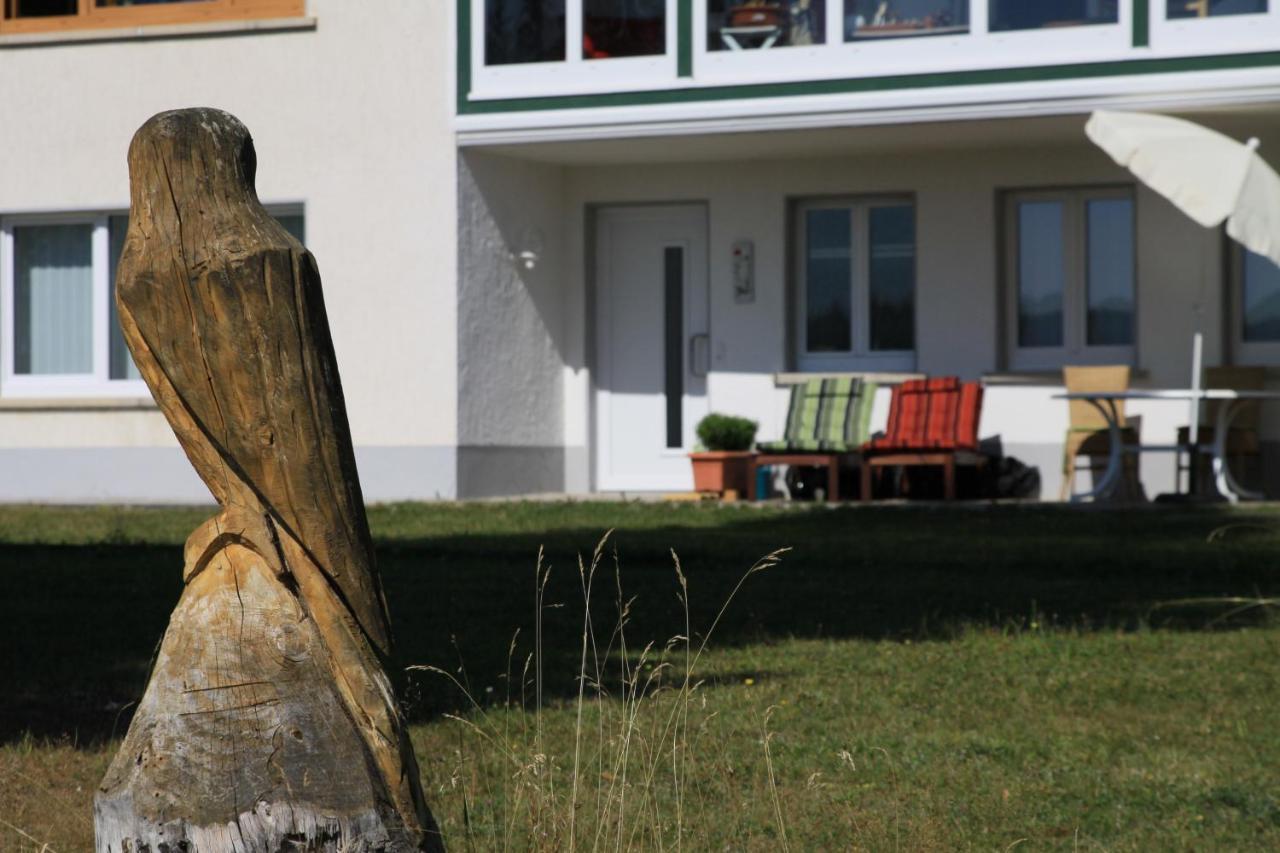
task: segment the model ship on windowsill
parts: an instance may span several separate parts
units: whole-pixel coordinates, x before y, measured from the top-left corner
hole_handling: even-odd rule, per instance
[[[847,19],[848,29],[847,37],[852,40],[860,40],[928,35],[961,34],[969,31],[968,23],[956,24],[950,11],[946,9],[919,17],[903,17],[894,13],[889,2],[880,2],[876,11],[869,20],[860,15]]]

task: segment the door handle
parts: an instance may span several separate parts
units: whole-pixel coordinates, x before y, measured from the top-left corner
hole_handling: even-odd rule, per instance
[[[705,333],[691,335],[689,342],[689,358],[691,375],[700,378],[705,378],[709,371],[710,349],[710,335]]]

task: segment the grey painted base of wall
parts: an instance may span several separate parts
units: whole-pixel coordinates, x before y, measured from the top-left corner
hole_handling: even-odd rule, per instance
[[[554,446],[511,446],[473,445],[458,447],[458,496],[464,498],[493,497],[563,492],[568,493],[584,493],[590,488],[586,448]]]
[[[366,502],[380,502],[511,496],[552,493],[584,494],[589,492],[589,455],[585,447],[430,446],[426,447],[362,447],[355,450]],[[123,504],[210,504],[212,499],[203,483],[197,478],[184,454],[176,448],[0,449],[0,503]],[[1003,453],[1040,470],[1042,500],[1057,501],[1061,480],[1061,446],[1056,444],[1006,444]],[[1142,455],[1141,478],[1149,498],[1174,490],[1174,457],[1169,452]],[[1280,442],[1263,442],[1263,472],[1246,477],[1245,484],[1253,488],[1263,485],[1271,496],[1280,496]],[[1081,472],[1075,485],[1078,492],[1090,487],[1090,475]]]
[[[213,499],[179,448],[12,448],[0,450],[0,502],[83,504],[111,503],[130,504],[210,504]],[[432,446],[424,447],[362,447],[355,449],[364,498],[369,502],[444,499],[457,497],[456,454],[453,447]]]

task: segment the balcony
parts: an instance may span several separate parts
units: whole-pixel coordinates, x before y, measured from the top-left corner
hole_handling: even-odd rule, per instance
[[[617,103],[655,103],[677,91],[690,100],[847,91],[853,80],[863,92],[985,82],[974,75],[1017,81],[1060,80],[1073,74],[1121,74],[1127,61],[1197,59],[1273,52],[1280,43],[1280,0],[574,0],[462,0],[459,5],[460,113],[532,109],[546,104],[526,99],[563,99],[566,106],[597,106],[613,96]]]

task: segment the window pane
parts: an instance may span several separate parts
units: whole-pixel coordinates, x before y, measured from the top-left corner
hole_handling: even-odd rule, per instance
[[[1087,263],[1087,344],[1091,346],[1128,345],[1133,344],[1134,292],[1134,243],[1132,202],[1128,199],[1091,200],[1086,203]]]
[[[104,7],[119,7],[140,6],[161,5],[182,3],[203,2],[209,2],[209,0],[96,0],[96,5],[101,8]]]
[[[1243,339],[1247,342],[1280,342],[1280,268],[1267,258],[1242,249],[1244,253],[1243,286]]]
[[[870,342],[872,350],[909,350],[914,348],[914,304],[915,248],[914,211],[910,204],[890,207],[872,207],[869,212],[869,252]]]
[[[1018,346],[1023,347],[1058,347],[1063,345],[1063,298],[1065,282],[1063,235],[1063,203],[1055,201],[1018,203],[1017,207],[1018,253]]]
[[[1118,19],[1118,0],[989,0],[990,31],[1000,31],[1066,27],[1095,24],[1116,23]]]
[[[285,229],[292,236],[305,246],[305,223],[303,214],[284,214],[273,216]]]
[[[1167,0],[1167,17],[1171,19],[1182,18],[1263,13],[1268,9],[1267,0]]]
[[[664,248],[664,391],[666,407],[666,448],[679,448],[683,446],[683,411],[682,407],[684,391],[684,252],[682,247],[674,246]]]
[[[113,380],[129,380],[141,378],[125,342],[120,325],[115,295],[117,276],[117,270],[122,252],[128,225],[128,215],[110,216],[108,221],[109,237],[109,274],[110,290],[108,303],[109,307],[109,378]]]
[[[665,25],[666,0],[585,0],[583,14],[583,57],[589,59],[649,55],[659,55],[665,53],[666,38]]]
[[[93,371],[92,288],[92,225],[56,225],[52,226],[23,226],[13,229],[15,286],[14,297],[14,368],[16,374],[87,374]]]
[[[851,349],[852,233],[852,212],[848,209],[822,209],[807,211],[805,219],[805,266],[806,348],[808,352],[847,352]]]
[[[825,0],[777,0],[773,2],[748,3],[741,0],[707,0],[707,19],[708,51],[765,49],[786,46],[805,46],[825,43]]]
[[[844,37],[846,41],[892,38],[911,36],[965,33],[969,31],[969,0],[898,0],[888,4],[880,0],[844,0]]]
[[[5,3],[5,17],[9,19],[42,17],[68,15],[74,15],[77,11],[77,0],[13,0]]]
[[[565,60],[565,0],[485,0],[485,64],[493,65],[554,61]]]

